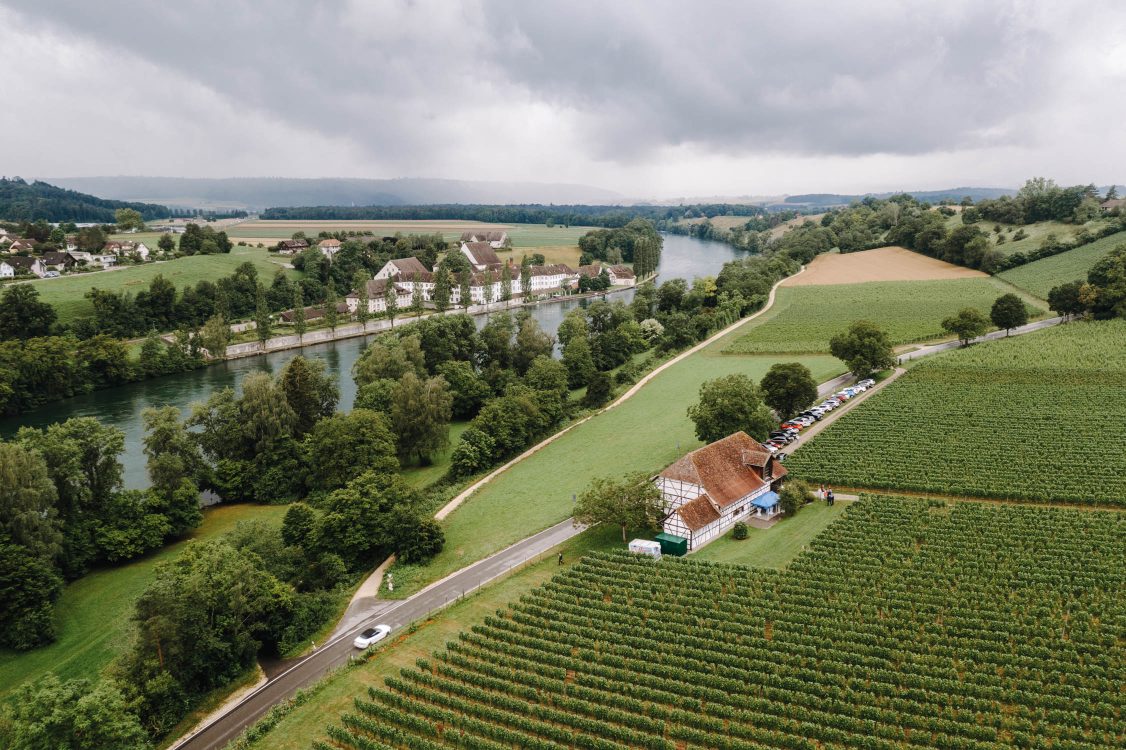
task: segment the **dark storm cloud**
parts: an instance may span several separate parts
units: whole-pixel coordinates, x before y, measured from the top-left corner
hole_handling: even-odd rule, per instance
[[[9,1],[32,22],[128,52],[213,90],[236,105],[259,110],[293,127],[349,139],[392,163],[410,164],[413,153],[433,148],[465,119],[474,127],[488,130],[490,118],[521,117],[521,107],[536,102],[558,109],[593,158],[630,161],[661,147],[690,144],[718,153],[783,152],[797,154],[913,154],[1018,141],[1022,135],[1010,123],[1042,100],[1053,56],[1048,38],[1028,20],[1022,6],[999,3],[814,3],[528,2],[513,0],[457,5],[449,3],[238,2],[207,0],[168,2]]]

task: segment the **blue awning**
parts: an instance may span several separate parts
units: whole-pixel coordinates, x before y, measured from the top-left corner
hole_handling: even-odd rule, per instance
[[[767,493],[753,500],[751,504],[755,507],[768,510],[779,503],[779,497],[777,493],[769,490]]]

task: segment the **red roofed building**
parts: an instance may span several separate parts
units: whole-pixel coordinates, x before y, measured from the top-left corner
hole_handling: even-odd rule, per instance
[[[780,513],[777,493],[787,473],[785,467],[775,459],[772,453],[744,432],[737,432],[721,440],[689,453],[662,471],[654,480],[664,499],[667,516],[663,525],[663,532],[689,539],[689,549],[696,549],[725,533],[735,522],[751,517],[772,518]]]

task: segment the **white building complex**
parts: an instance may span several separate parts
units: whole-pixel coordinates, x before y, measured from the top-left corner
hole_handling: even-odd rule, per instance
[[[752,518],[771,519],[780,513],[777,491],[788,472],[775,458],[772,453],[744,432],[737,432],[723,439],[689,453],[662,471],[654,480],[662,495],[667,515],[663,525],[663,532],[688,539],[688,549],[693,550],[724,534],[737,521]]]

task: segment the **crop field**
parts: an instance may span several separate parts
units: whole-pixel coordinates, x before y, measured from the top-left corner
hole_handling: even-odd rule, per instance
[[[789,459],[789,471],[805,479],[844,486],[917,491],[935,494],[1126,506],[1126,321],[1072,323],[947,353],[921,363],[877,395],[844,416]]]
[[[1085,281],[1089,270],[1104,256],[1119,245],[1126,243],[1126,232],[1120,232],[1094,242],[1066,252],[1005,271],[998,276],[1003,279],[1044,299],[1052,288],[1060,284],[1078,280]]]
[[[1022,747],[1121,748],[1124,665],[1120,639],[1126,578],[1126,526],[1117,514],[870,497],[854,505],[783,573],[672,557],[658,562],[622,553],[594,554],[447,643],[446,649],[361,694],[314,748],[577,748],[854,748],[868,750],[922,750],[936,747],[987,750]]]
[[[285,261],[269,257],[267,250],[235,246],[230,254],[202,255],[189,256],[173,260],[133,266],[123,266],[119,269],[64,276],[30,282],[39,292],[41,300],[52,304],[57,310],[60,322],[67,323],[77,318],[93,314],[93,305],[83,296],[93,287],[114,291],[125,291],[133,293],[146,289],[153,278],[161,274],[179,287],[194,284],[201,280],[212,280],[231,275],[238,266],[249,261],[257,268],[261,280],[268,285],[273,276]],[[296,278],[300,273],[290,269],[289,274]]]
[[[896,246],[890,246],[850,253],[826,253],[819,255],[807,265],[805,271],[789,278],[783,282],[783,286],[816,286],[850,284],[880,281],[918,281],[975,278],[988,278],[983,272],[955,265]]]
[[[128,646],[135,602],[152,578],[156,563],[176,558],[187,542],[177,542],[145,557],[120,566],[94,571],[67,585],[56,607],[57,640],[50,645],[28,652],[0,651],[0,696],[28,680],[33,680],[53,671],[61,680],[76,679],[96,680],[103,668]],[[280,527],[286,506],[230,505],[206,510],[203,523],[192,535],[192,539],[213,539],[229,531],[241,520],[261,520]]]
[[[579,226],[565,227],[559,226],[551,227],[541,224],[495,224],[471,221],[440,220],[332,221],[311,221],[253,220],[240,223],[226,230],[231,239],[275,244],[277,240],[290,238],[294,232],[301,231],[312,237],[323,231],[371,231],[377,236],[389,236],[399,232],[406,234],[432,234],[440,231],[447,240],[458,240],[463,232],[482,230],[503,230],[509,232],[514,249],[577,245],[578,238],[593,228]]]
[[[975,307],[987,315],[994,300],[1012,288],[989,277],[950,280],[878,282],[848,285],[804,286],[781,286],[766,322],[751,329],[729,345],[725,352],[734,354],[791,353],[828,352],[830,337],[845,331],[853,321],[863,319],[872,321],[887,332],[894,345],[918,342],[945,336],[940,321],[964,307]],[[1044,310],[1036,309],[1033,318]]]

